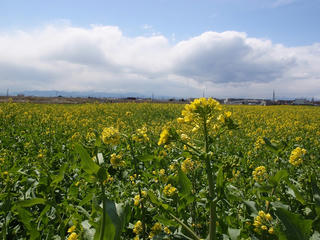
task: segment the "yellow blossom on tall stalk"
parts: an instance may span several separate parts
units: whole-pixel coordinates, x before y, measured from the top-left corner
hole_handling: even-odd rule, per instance
[[[256,168],[252,173],[253,177],[257,182],[261,182],[267,179],[268,178],[268,174],[265,167],[264,166],[260,166]]]
[[[201,99],[196,99],[192,102],[189,104],[185,106],[184,110],[182,110],[182,114],[183,118],[179,118],[176,120],[180,123],[196,123],[201,122],[204,115],[206,115],[207,120],[211,120],[213,113],[223,110],[219,102],[211,98],[205,99],[207,98],[199,98]]]
[[[72,232],[68,238],[68,240],[77,240],[78,238],[78,237],[77,233],[73,232]]]
[[[163,193],[168,196],[173,196],[177,191],[177,189],[170,184],[169,184],[165,186],[163,190]]]
[[[164,128],[161,133],[160,136],[160,138],[158,142],[158,145],[162,145],[167,143],[169,139],[169,132],[167,128]]]
[[[293,165],[293,166],[297,166],[301,164],[302,164],[304,155],[308,152],[305,149],[298,147],[296,148],[292,151],[289,159],[289,163]]]
[[[136,235],[140,235],[138,234],[142,233],[143,229],[142,223],[139,219],[134,226],[133,231]]]
[[[155,223],[151,229],[151,231],[149,235],[149,239],[153,239],[153,237],[160,233],[162,230],[162,228],[161,223],[157,222],[158,223]]]
[[[106,144],[111,144],[115,145],[119,143],[120,141],[120,134],[118,130],[112,127],[107,127],[109,128],[104,128],[102,132],[102,141]]]
[[[111,154],[110,158],[110,162],[113,167],[120,167],[125,166],[125,161],[122,160],[122,156],[120,155],[118,155],[114,153],[112,154]]]
[[[273,218],[272,217],[269,213],[265,213],[265,212],[261,210],[258,212],[258,216],[255,217],[253,225],[255,227],[254,231],[260,234],[263,232],[267,232],[270,234],[274,234],[274,229],[271,221],[272,221]]]
[[[194,166],[194,162],[189,158],[188,158],[184,160],[181,165],[181,170],[185,173],[187,173],[193,170]]]

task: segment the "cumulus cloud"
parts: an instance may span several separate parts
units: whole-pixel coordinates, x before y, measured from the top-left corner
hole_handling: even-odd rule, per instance
[[[0,32],[0,84],[2,93],[7,87],[14,91],[29,90],[54,90],[85,91],[90,90],[106,92],[135,92],[147,95],[153,93],[157,95],[188,96],[200,96],[205,88],[208,95],[219,97],[270,97],[272,89],[276,89],[279,95],[290,97],[299,96],[320,97],[316,91],[320,86],[320,71],[318,67],[320,63],[320,43],[309,46],[290,48],[277,44],[273,44],[270,40],[248,37],[245,33],[230,31],[220,33],[216,32],[206,32],[200,35],[180,42],[174,43],[162,35],[131,37],[125,36],[119,28],[114,26],[92,26],[88,29],[67,25],[49,25],[43,28],[30,31]]]

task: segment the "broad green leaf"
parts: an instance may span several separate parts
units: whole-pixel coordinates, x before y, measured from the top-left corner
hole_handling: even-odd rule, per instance
[[[179,193],[181,193],[182,197],[183,198],[191,194],[192,189],[192,185],[191,182],[185,173],[180,169],[179,168],[178,175],[178,182],[180,189],[179,188]]]
[[[278,208],[277,210],[276,208],[276,214],[281,221],[284,226],[283,233],[287,238],[289,240],[309,240],[310,234],[311,234],[312,220],[307,220],[303,219],[300,215],[292,213],[287,210],[282,208]]]
[[[91,201],[92,197],[93,199],[94,194],[93,190],[92,192],[89,192],[85,197],[85,198],[80,201],[79,206],[83,206],[84,205],[90,201]]]
[[[280,149],[279,146],[276,145],[272,143],[271,142],[268,138],[264,137],[263,139],[267,148],[269,148],[271,151],[276,152]]]
[[[79,154],[81,161],[81,168],[86,172],[89,174],[97,174],[100,168],[90,157],[87,151],[81,145],[77,144],[75,147],[75,151]]]
[[[320,205],[320,190],[315,179],[315,177],[313,177],[311,183],[313,192],[313,196],[314,200],[319,207]]]
[[[320,233],[317,231],[316,230],[310,239],[311,240],[320,240]]]
[[[173,219],[169,219],[166,217],[161,215],[158,215],[154,216],[154,219],[158,221],[164,225],[167,226],[174,226],[176,227],[180,225],[175,221],[171,220]]]
[[[95,239],[100,239],[101,235],[102,235],[104,240],[119,240],[123,229],[124,228],[127,221],[127,215],[129,212],[129,208],[128,206],[124,206],[121,204],[117,204],[109,200],[105,199],[103,202],[103,217],[100,220],[99,228],[97,230],[95,235]],[[105,220],[104,225],[103,224],[103,218],[104,216]]]
[[[257,204],[253,201],[244,201],[245,204],[250,210],[251,215],[254,216],[258,215],[258,211],[256,205]]]
[[[294,185],[288,181],[287,180],[288,190],[287,192],[298,200],[301,204],[305,205],[306,203],[306,202],[302,195]]]
[[[19,201],[16,204],[16,206],[23,207],[30,207],[37,204],[46,204],[46,200],[42,198],[34,198],[32,199],[31,199]]]
[[[231,239],[232,240],[238,240],[238,239],[240,235],[241,230],[239,229],[228,228],[228,233]]]
[[[270,182],[274,185],[278,185],[282,179],[286,179],[288,177],[288,173],[287,170],[279,170],[274,176],[270,178]]]
[[[68,165],[67,164],[63,164],[59,171],[59,174],[55,176],[51,177],[53,178],[53,180],[50,185],[51,186],[55,186],[53,185],[57,184],[63,180],[66,169]]]
[[[36,226],[34,223],[33,215],[27,210],[21,207],[18,206],[15,208],[18,214],[20,220],[24,225],[30,235],[30,239],[32,240],[35,239],[39,239],[40,234],[39,233],[37,230]]]
[[[149,191],[147,193],[150,200],[153,204],[159,207],[161,207],[166,210],[172,211],[171,207],[170,206],[159,201],[158,199],[153,192]]]

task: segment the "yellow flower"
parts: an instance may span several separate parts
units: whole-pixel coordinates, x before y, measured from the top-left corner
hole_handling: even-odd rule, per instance
[[[274,232],[274,228],[272,227],[270,228],[269,228],[268,232],[269,234],[273,234]]]
[[[73,226],[68,229],[68,233],[71,233],[75,231],[76,227],[74,224]]]
[[[78,238],[78,237],[77,233],[73,232],[73,234],[72,232],[68,238],[68,240],[77,240]]]
[[[267,174],[266,169],[264,166],[260,166],[256,168],[252,173],[253,177],[257,182],[261,182],[268,178],[268,172]]]
[[[181,136],[180,136],[182,141],[188,141],[190,138],[185,134],[181,134]]]
[[[134,206],[138,206],[140,203],[140,195],[135,195],[134,200]]]
[[[113,167],[120,167],[125,166],[125,162],[122,160],[122,156],[121,155],[117,155],[114,153],[112,154],[111,154],[110,158],[110,162]]]
[[[167,227],[165,227],[164,230],[165,233],[170,234],[171,234],[171,230]]]
[[[134,226],[133,231],[136,235],[139,235],[143,230],[143,228],[142,223],[139,219]]]
[[[289,159],[289,163],[293,165],[293,166],[297,166],[301,164],[302,164],[304,155],[308,152],[305,149],[298,147],[296,148],[292,151]]]
[[[111,144],[115,145],[119,143],[120,141],[120,134],[118,130],[112,127],[107,127],[109,128],[104,128],[102,134],[102,141],[106,144]]]
[[[167,128],[164,128],[161,133],[160,136],[160,138],[158,142],[158,145],[162,145],[167,143],[169,139],[169,132]]]
[[[205,99],[207,98],[200,98],[195,100],[189,104],[185,105],[184,110],[182,110],[183,121],[182,118],[178,118],[177,122],[181,123],[183,122],[187,123],[196,122],[200,119],[201,119],[203,114],[206,114],[208,118],[206,119],[209,120],[211,116],[211,115],[217,111],[221,111],[222,109],[219,102],[211,98]]]
[[[188,158],[184,160],[181,165],[181,169],[184,173],[188,173],[188,172],[192,171],[192,170],[194,166],[194,162],[189,158]]]
[[[163,190],[163,193],[168,196],[173,196],[177,191],[177,189],[170,184],[169,184],[165,186]]]
[[[165,169],[160,169],[159,171],[159,175],[162,176],[165,174]]]
[[[257,233],[261,234],[261,230],[266,231],[268,231],[269,234],[273,234],[274,230],[273,229],[272,222],[271,224],[272,217],[268,212],[267,215],[264,211],[260,210],[258,213],[258,216],[255,217],[253,225],[256,228],[254,229]]]
[[[162,230],[162,228],[161,223],[157,222],[158,223],[155,223],[153,227],[150,229],[154,232],[158,232]]]

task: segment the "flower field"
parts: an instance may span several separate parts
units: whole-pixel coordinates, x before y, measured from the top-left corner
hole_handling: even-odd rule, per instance
[[[92,239],[96,240],[131,239],[221,239],[225,240],[248,239],[311,240],[320,239],[320,108],[296,106],[225,106],[212,99],[200,98],[187,105],[176,104],[130,103],[65,105],[18,103],[11,102],[0,104],[0,235],[2,239]]]

